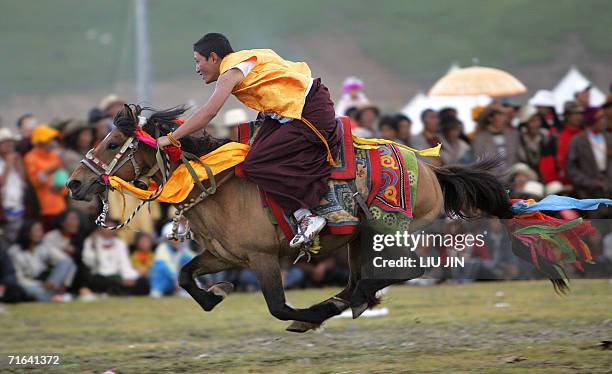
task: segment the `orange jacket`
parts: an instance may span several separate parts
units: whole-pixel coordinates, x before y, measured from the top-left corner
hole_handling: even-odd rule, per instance
[[[39,147],[35,147],[25,155],[24,163],[28,177],[34,188],[40,203],[41,210],[40,215],[56,215],[65,210],[67,206],[66,202],[67,188],[65,187],[59,190],[52,188],[52,174],[42,175],[51,169],[62,166],[62,160],[56,153],[48,151]]]

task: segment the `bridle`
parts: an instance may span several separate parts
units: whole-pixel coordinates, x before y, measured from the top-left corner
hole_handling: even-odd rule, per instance
[[[93,155],[93,149],[89,150],[85,157],[81,162],[99,177],[98,183],[104,184],[105,190],[100,196],[103,205],[102,211],[95,221],[96,225],[112,230],[117,230],[127,225],[135,216],[145,203],[155,201],[162,193],[170,174],[170,156],[156,144],[151,146],[156,148],[156,164],[146,174],[141,176],[141,168],[134,157],[140,143],[139,138],[134,134],[126,140],[108,165]],[[162,182],[148,197],[144,198],[125,221],[115,226],[107,226],[105,222],[109,211],[108,194],[112,188],[108,179],[130,161],[134,169],[135,181],[142,177],[148,178],[160,171],[162,175]],[[179,234],[179,223],[184,213],[212,194],[216,193],[217,185],[214,174],[208,165],[203,162],[200,158],[190,153],[182,151],[180,157],[196,184],[202,191],[199,196],[176,206],[176,211],[172,226],[172,232],[168,235],[168,239],[181,241],[191,238],[188,222],[184,232]],[[205,188],[187,158],[197,161],[204,167],[210,182],[210,188]],[[138,116],[138,125],[141,129],[147,122],[147,118],[143,116]],[[232,177],[233,173],[229,173],[218,182],[221,183]],[[155,138],[159,137],[159,129],[155,127],[156,132]]]
[[[134,171],[136,180],[139,176],[141,169],[134,156],[140,142],[133,136],[126,140],[118,152],[109,164],[107,164],[93,155],[93,148],[88,151],[84,158],[80,162],[86,166],[97,175],[100,179],[98,182],[108,185],[109,177],[113,175],[129,161],[131,160]],[[127,157],[121,160],[127,151]]]
[[[100,196],[103,205],[102,211],[95,221],[96,225],[112,230],[117,230],[125,226],[130,222],[145,203],[154,201],[161,194],[169,176],[170,166],[170,160],[168,154],[157,147],[156,159],[157,163],[146,173],[145,177],[151,177],[159,171],[162,171],[162,182],[148,197],[144,198],[126,220],[118,225],[114,226],[106,226],[106,219],[109,211],[108,194],[111,189],[109,178],[117,173],[126,163],[131,162],[134,170],[134,180],[138,180],[141,176],[142,169],[136,160],[135,157],[140,141],[134,134],[124,142],[119,151],[108,164],[93,155],[93,149],[89,150],[84,158],[80,162],[96,174],[100,178],[97,182],[104,185],[105,190]],[[142,127],[146,124],[147,120],[145,116],[138,116],[138,126]]]

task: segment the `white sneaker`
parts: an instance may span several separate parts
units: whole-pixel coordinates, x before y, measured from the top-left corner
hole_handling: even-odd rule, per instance
[[[298,232],[296,236],[292,239],[290,243],[290,247],[297,248],[308,242],[312,241],[319,232],[325,227],[326,223],[326,219],[322,217],[312,214],[305,216],[298,222]]]

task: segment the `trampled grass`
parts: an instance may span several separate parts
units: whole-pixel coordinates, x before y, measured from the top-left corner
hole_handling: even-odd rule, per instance
[[[322,331],[298,334],[283,331],[288,323],[276,320],[269,315],[261,294],[232,294],[211,313],[205,313],[192,300],[178,297],[155,300],[144,298],[112,298],[88,303],[76,302],[69,304],[25,304],[5,307],[5,313],[0,314],[0,353],[59,353],[63,355],[63,366],[53,368],[37,368],[38,372],[95,373],[112,370],[118,373],[179,372],[192,373],[210,372],[299,373],[407,372],[424,373],[444,372],[539,373],[609,373],[612,362],[612,353],[596,346],[612,337],[612,285],[606,280],[575,280],[571,294],[565,298],[555,295],[549,283],[544,281],[491,283],[426,287],[401,286],[390,289],[383,305],[391,311],[387,317],[330,320]],[[293,305],[306,306],[319,301],[337,291],[331,289],[288,292],[288,298]],[[495,307],[499,303],[507,303],[506,307]]]

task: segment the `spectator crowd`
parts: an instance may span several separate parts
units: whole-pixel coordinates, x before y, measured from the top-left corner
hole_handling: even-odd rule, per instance
[[[191,241],[179,242],[165,239],[171,228],[169,221],[173,208],[166,204],[153,203],[147,212],[138,215],[128,228],[117,231],[96,228],[93,223],[101,208],[98,201],[82,202],[69,199],[65,184],[70,174],[89,150],[103,140],[113,127],[112,118],[123,108],[124,100],[115,95],[109,95],[87,114],[87,119],[57,119],[42,123],[34,114],[24,114],[17,121],[15,131],[4,126],[0,131],[0,301],[13,302],[33,300],[67,302],[74,299],[91,300],[108,295],[147,295],[157,298],[165,295],[182,294],[177,282],[179,269],[201,250]],[[576,90],[574,100],[566,102],[562,113],[557,113],[553,103],[545,100],[522,106],[506,101],[495,101],[487,106],[472,109],[475,131],[467,134],[455,108],[427,109],[419,115],[424,129],[418,134],[411,133],[412,119],[401,113],[384,113],[365,95],[363,81],[351,76],[343,84],[343,95],[336,104],[337,115],[347,115],[354,120],[353,133],[359,137],[388,139],[420,150],[442,144],[441,157],[425,157],[425,161],[436,166],[456,164],[467,165],[482,157],[500,156],[499,176],[510,186],[511,197],[540,199],[549,194],[559,194],[583,198],[612,197],[612,92],[600,108],[589,104],[589,87]],[[484,222],[489,235],[484,245],[467,249],[460,255],[468,257],[468,265],[455,274],[429,274],[440,279],[453,277],[469,281],[480,279],[529,279],[535,274],[512,256],[499,221]],[[344,285],[348,277],[347,254],[339,253],[335,256],[283,266],[285,288],[298,288],[329,285]],[[612,257],[612,225],[603,223],[597,235],[587,238],[597,263],[587,268],[587,275],[609,274]],[[197,281],[203,286],[222,280],[232,282],[243,291],[258,290],[258,283],[250,270],[233,269],[201,277]],[[123,215],[137,205],[137,199],[115,193],[110,194],[110,223],[122,221]],[[473,230],[468,221],[442,220],[441,232],[460,233]],[[612,208],[603,208],[586,214],[587,218],[612,219]],[[423,248],[421,255],[449,255],[453,248]],[[572,219],[578,216],[574,211],[558,212],[560,218]]]

